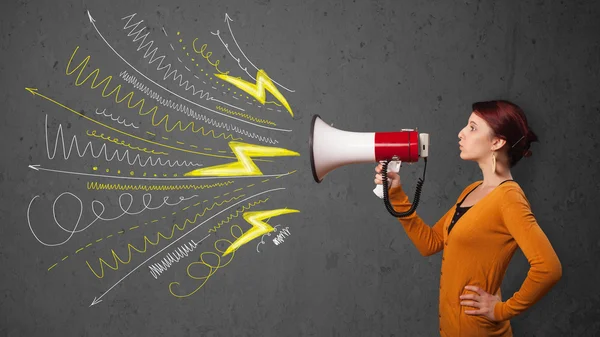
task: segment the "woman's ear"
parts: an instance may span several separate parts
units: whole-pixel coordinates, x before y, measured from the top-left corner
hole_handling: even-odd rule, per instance
[[[494,137],[492,143],[492,150],[495,151],[499,150],[500,149],[506,144],[506,140],[498,137]]]

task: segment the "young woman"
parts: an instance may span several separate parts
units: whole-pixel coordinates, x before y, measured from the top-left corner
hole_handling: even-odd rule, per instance
[[[431,228],[415,213],[399,220],[411,240],[422,255],[427,256],[443,251],[440,276],[439,319],[441,336],[513,336],[509,320],[530,307],[547,293],[562,276],[561,264],[548,239],[536,221],[524,192],[512,177],[510,169],[516,165],[523,156],[531,156],[530,144],[538,139],[529,127],[524,113],[518,106],[506,101],[475,102],[467,124],[458,134],[461,159],[477,162],[484,178],[467,186],[457,199],[457,203]],[[519,290],[511,297],[502,302],[500,287],[508,265],[517,247],[522,250],[530,265],[529,271]],[[395,209],[400,212],[408,210],[411,205],[407,196],[402,189],[399,174],[387,173],[391,182],[389,192],[390,200]],[[376,169],[375,184],[381,184],[381,164]]]

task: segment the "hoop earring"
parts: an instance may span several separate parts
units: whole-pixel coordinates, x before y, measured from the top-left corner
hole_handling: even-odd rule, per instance
[[[494,151],[492,154],[492,173],[496,174],[496,156]]]

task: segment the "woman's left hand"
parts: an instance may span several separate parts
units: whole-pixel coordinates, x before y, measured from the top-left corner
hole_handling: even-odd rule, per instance
[[[479,309],[473,310],[465,310],[465,313],[471,315],[482,315],[486,317],[492,321],[496,321],[494,314],[494,310],[496,303],[500,302],[501,298],[496,295],[492,295],[488,293],[476,286],[465,286],[465,289],[474,291],[477,294],[465,294],[460,296],[461,301],[460,304],[466,306],[475,307]]]

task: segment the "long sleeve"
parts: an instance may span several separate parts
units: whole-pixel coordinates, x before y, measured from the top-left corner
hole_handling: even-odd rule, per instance
[[[562,266],[552,246],[547,237],[539,226],[531,210],[525,195],[515,190],[511,190],[506,193],[501,211],[504,223],[506,227],[529,262],[530,268],[526,277],[519,290],[509,299],[505,302],[498,302],[494,309],[495,318],[500,321],[509,319],[519,314],[541,299],[558,281],[562,275]]]
[[[451,217],[452,208],[432,227],[428,226],[415,212],[409,216],[403,218],[399,218],[400,223],[402,224],[408,236],[421,254],[424,256],[432,255],[442,250],[444,246],[443,237],[443,226],[448,217]],[[403,191],[401,186],[394,187],[389,190],[389,196],[390,202],[396,211],[401,212],[407,211],[411,206],[408,196]]]

